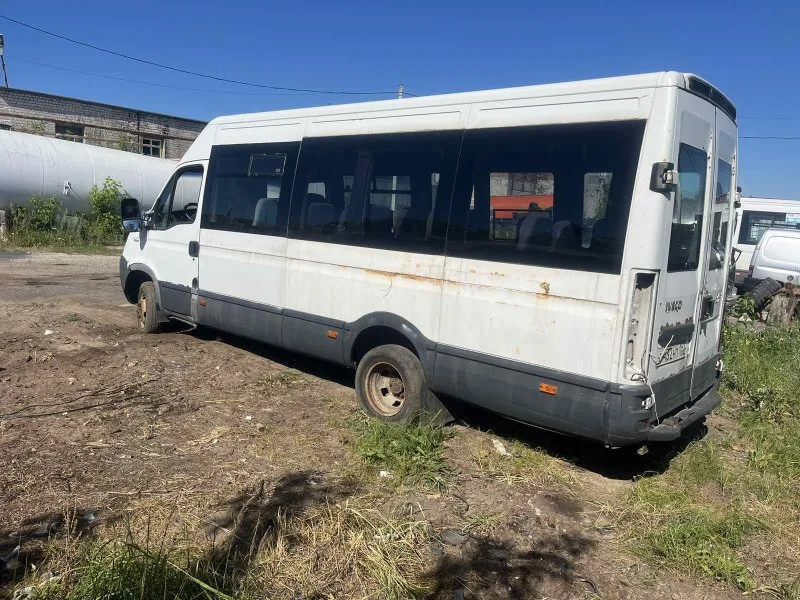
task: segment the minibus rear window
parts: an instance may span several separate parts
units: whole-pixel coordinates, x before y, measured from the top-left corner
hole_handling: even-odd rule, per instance
[[[706,173],[708,159],[706,151],[682,143],[679,150],[678,171],[678,189],[675,195],[668,260],[668,272],[693,271],[698,268],[705,210]]]

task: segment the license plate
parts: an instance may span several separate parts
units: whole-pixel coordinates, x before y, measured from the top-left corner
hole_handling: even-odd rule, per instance
[[[682,345],[671,346],[662,352],[659,362],[659,366],[682,360],[686,357],[688,350],[688,344],[680,344]]]

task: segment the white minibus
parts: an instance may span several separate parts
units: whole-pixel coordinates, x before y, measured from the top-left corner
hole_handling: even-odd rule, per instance
[[[221,330],[354,368],[358,403],[369,415],[389,421],[403,421],[424,413],[443,416],[450,401],[468,402],[535,426],[597,440],[611,447],[674,439],[718,405],[721,324],[730,256],[730,224],[736,181],[737,130],[734,105],[717,89],[696,75],[666,72],[577,82],[222,117],[212,120],[187,152],[160,196],[143,213],[134,198],[123,201],[123,219],[128,235],[120,263],[121,284],[128,300],[137,305],[140,330],[151,332],[170,319]]]
[[[736,221],[733,240],[733,246],[740,252],[736,261],[735,274],[735,285],[740,289],[747,292],[753,285],[744,286],[755,247],[766,230],[776,228],[800,229],[800,200],[747,197],[740,197],[740,206],[735,209]]]

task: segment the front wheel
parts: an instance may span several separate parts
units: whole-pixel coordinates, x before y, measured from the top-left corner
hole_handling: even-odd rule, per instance
[[[364,412],[383,421],[402,422],[411,420],[419,416],[422,408],[422,395],[426,388],[421,364],[417,357],[409,350],[402,346],[390,344],[377,347],[367,352],[358,364],[355,381],[356,394],[359,405]]]
[[[138,295],[137,308],[137,320],[139,330],[144,333],[156,333],[160,328],[155,290],[155,286],[153,282],[145,282],[140,286]]]

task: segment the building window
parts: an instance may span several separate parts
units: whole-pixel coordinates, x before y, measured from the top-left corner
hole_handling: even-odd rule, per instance
[[[159,157],[159,158],[163,157],[163,140],[156,138],[142,138],[142,154],[146,156]]]
[[[55,128],[55,134],[57,138],[84,143],[84,126],[62,124],[56,123]]]

